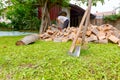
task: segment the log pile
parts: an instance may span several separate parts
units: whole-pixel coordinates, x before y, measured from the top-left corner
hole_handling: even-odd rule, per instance
[[[87,42],[91,42],[104,43],[108,43],[109,41],[114,43],[118,43],[120,47],[120,31],[111,25],[109,24],[105,24],[100,26],[90,25],[87,30],[86,35],[85,41]],[[50,26],[46,32],[42,34],[40,34],[40,39],[47,41],[62,42],[66,42],[74,39],[76,34],[78,30],[78,28],[73,27],[69,27],[66,29],[64,29],[61,31],[56,28],[52,26]],[[80,32],[79,37],[77,41],[80,43],[82,40],[82,30],[81,33]]]

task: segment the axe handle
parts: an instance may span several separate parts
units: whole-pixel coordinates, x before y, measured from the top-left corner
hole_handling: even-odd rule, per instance
[[[80,32],[85,20],[88,13],[88,9],[90,8],[86,9],[86,10],[82,19],[81,23],[79,24],[79,28],[75,37],[70,48],[69,52],[72,53],[75,47],[76,42],[80,33]]]
[[[80,33],[81,30],[86,18],[89,14],[91,7],[92,0],[89,0],[88,5],[88,7],[85,12],[81,22],[79,25],[79,28],[75,37],[70,48],[69,52],[72,53],[75,47],[76,42]]]

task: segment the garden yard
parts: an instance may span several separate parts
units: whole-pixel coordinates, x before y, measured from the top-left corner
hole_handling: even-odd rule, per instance
[[[71,43],[71,42],[56,43],[54,42],[37,41],[36,43],[24,46],[16,46],[15,43],[17,41],[24,37],[22,36],[13,36],[15,37],[10,36],[8,37],[0,37],[0,80],[120,80],[120,47],[119,47],[115,44],[111,43],[105,44],[89,43],[89,49],[87,50],[82,50],[80,56],[81,57],[73,57],[68,55],[67,53],[70,47]]]

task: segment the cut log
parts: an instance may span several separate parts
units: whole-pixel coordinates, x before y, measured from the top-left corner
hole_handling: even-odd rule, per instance
[[[107,31],[105,32],[106,34],[106,39],[108,39],[112,34],[113,36],[113,31],[109,30],[111,31]]]
[[[66,37],[64,38],[62,38],[62,42],[68,42],[69,39]]]
[[[103,26],[99,26],[96,28],[100,31],[103,31]]]
[[[73,31],[68,37],[69,39],[73,40],[75,37],[76,35]]]
[[[116,43],[120,40],[118,38],[112,35],[109,37],[109,40],[113,42],[114,43]]]
[[[62,42],[62,38],[54,38],[54,40],[52,41],[57,42]]]
[[[96,37],[93,33],[91,36],[91,39],[92,37],[94,41],[98,40],[97,37],[97,35]]]
[[[98,29],[94,28],[93,27],[92,32],[96,35],[98,35],[98,31],[99,33]]]
[[[99,43],[106,44],[108,43],[108,39],[102,39],[104,40],[99,40]]]
[[[87,37],[88,36],[90,36],[92,32],[89,30],[86,32]]]
[[[68,36],[69,34],[70,33],[65,33],[67,32],[63,33],[64,36]]]
[[[97,36],[99,40],[102,40],[106,38],[105,33],[103,31],[99,31]]]
[[[49,39],[45,39],[45,41],[52,41],[52,38],[47,38]]]
[[[99,27],[96,25],[91,25],[92,30],[93,29]]]
[[[52,30],[47,30],[47,32],[50,36],[51,35],[54,33]]]
[[[112,26],[107,24],[105,25],[104,25],[102,29],[104,30],[102,31],[107,31],[112,29]]]
[[[118,39],[120,36],[120,31],[116,30],[113,32],[113,35],[117,37]]]
[[[72,28],[74,29],[70,30],[76,34],[77,32],[77,28]]]
[[[16,44],[17,46],[22,45],[26,45],[34,42],[38,40],[40,37],[38,34],[33,34],[26,36],[20,40],[16,42]]]
[[[51,36],[47,33],[44,33],[42,39],[46,39],[50,37]]]
[[[119,37],[118,37],[120,40],[120,34],[119,32]]]
[[[118,46],[120,47],[120,39],[118,42]]]
[[[91,36],[87,38],[88,43],[89,42],[96,41],[98,40],[96,36],[93,34]]]

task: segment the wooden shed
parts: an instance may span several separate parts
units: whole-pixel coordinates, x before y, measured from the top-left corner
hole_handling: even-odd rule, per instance
[[[67,12],[67,16],[70,20],[70,26],[76,26],[74,27],[78,26],[84,14],[85,10],[82,8],[74,4],[69,4],[69,8],[68,6],[67,8],[61,7],[58,5],[53,6],[49,11],[50,15],[50,19],[54,21],[55,21],[60,11],[66,11]],[[95,18],[95,15],[91,14],[90,16],[92,23]],[[39,8],[38,11],[38,17],[41,18],[41,8]]]

